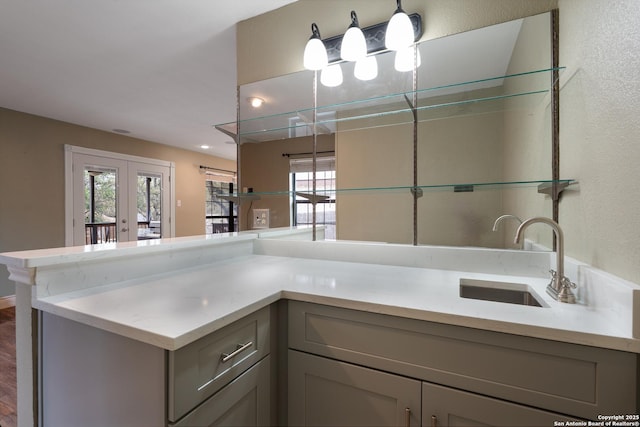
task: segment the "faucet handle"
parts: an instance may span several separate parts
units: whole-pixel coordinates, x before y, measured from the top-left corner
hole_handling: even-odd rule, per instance
[[[557,273],[555,270],[551,269],[549,271],[551,278],[548,287],[556,289],[557,285]]]
[[[564,276],[560,277],[559,278],[557,273],[554,269],[549,270],[549,271],[551,275],[551,279],[552,283],[556,281],[558,281],[561,287],[565,288],[569,288],[576,289],[577,285],[571,281],[568,277]]]
[[[574,289],[577,288],[577,285],[571,281],[568,277],[564,276],[561,279],[561,283],[563,287],[570,288]]]

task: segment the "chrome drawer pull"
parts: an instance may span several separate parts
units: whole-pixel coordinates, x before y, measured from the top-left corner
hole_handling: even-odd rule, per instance
[[[253,344],[254,343],[250,341],[245,344],[238,344],[236,350],[231,353],[222,353],[221,358],[221,362],[224,363],[230,360],[242,352],[250,348]]]

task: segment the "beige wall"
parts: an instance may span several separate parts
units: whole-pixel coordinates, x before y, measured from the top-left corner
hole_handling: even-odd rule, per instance
[[[413,124],[382,125],[378,119],[376,127],[349,131],[342,130],[336,134],[337,168],[337,187],[343,189],[403,187],[395,190],[375,191],[349,191],[337,194],[337,239],[362,240],[413,244],[413,196],[409,189],[413,184]],[[496,182],[502,180],[502,155],[503,121],[501,112],[487,114],[462,116],[421,122],[418,127],[418,185],[445,185],[453,183]],[[426,190],[418,202],[418,244],[478,246],[500,246],[500,236],[491,232],[492,221],[502,213],[502,195],[500,191],[480,191],[455,193],[449,188],[440,190]],[[482,91],[486,95],[491,91]]]
[[[341,131],[336,134],[336,188],[343,189],[405,187],[412,185],[412,177],[413,125],[400,124],[349,131]],[[409,190],[389,190],[387,191],[350,191],[338,193],[336,199],[336,238],[346,240],[362,240],[411,244],[413,240],[413,199]]]
[[[257,143],[246,143],[241,145],[241,187],[253,188],[253,192],[266,193],[278,193],[269,195],[265,194],[261,195],[261,199],[242,205],[240,230],[252,229],[252,218],[249,209],[270,209],[270,227],[285,227],[290,225],[290,201],[288,193],[289,187],[289,158],[282,154],[310,153],[313,149],[313,141],[311,137],[301,137]],[[317,140],[317,151],[334,151],[334,135],[320,135]]]
[[[204,177],[199,171],[199,164],[231,170],[235,170],[235,162],[211,156],[158,144],[0,108],[0,252],[64,246],[64,153],[63,146],[67,144],[175,162],[176,168],[175,184],[177,200],[181,200],[181,207],[176,207],[176,236],[204,234]],[[5,268],[0,273],[0,295],[13,294],[12,285],[8,282]]]
[[[547,11],[557,6],[560,10],[560,64],[569,67],[562,78],[560,131],[561,157],[561,178],[576,178],[581,184],[570,192],[565,192],[560,205],[560,221],[565,232],[566,254],[640,284],[640,197],[636,182],[640,160],[640,82],[637,77],[640,66],[640,11],[635,0],[622,0],[615,2],[600,0],[515,1],[511,0],[432,0],[412,1],[405,0],[403,4],[406,11],[421,13],[426,24],[424,40]],[[392,9],[386,0],[327,0],[323,1],[301,0],[292,5],[241,23],[238,28],[238,81],[242,84],[302,70],[301,55],[310,33],[310,22],[317,22],[324,38],[343,33],[351,8],[358,11],[361,24],[365,26],[386,20]]]
[[[561,176],[580,180],[579,191],[566,193],[561,201],[560,220],[565,232],[567,251],[569,255],[640,284],[640,194],[638,182],[640,175],[640,55],[640,8],[637,0],[623,0],[612,2],[605,0],[560,0],[560,63],[568,67],[562,79],[560,135],[561,153]]]

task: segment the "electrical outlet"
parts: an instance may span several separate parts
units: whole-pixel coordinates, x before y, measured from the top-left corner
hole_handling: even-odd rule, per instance
[[[269,209],[253,209],[253,229],[260,229],[269,228]]]

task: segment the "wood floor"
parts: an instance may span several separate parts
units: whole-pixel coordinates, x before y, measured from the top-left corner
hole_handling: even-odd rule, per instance
[[[15,307],[0,309],[0,427],[16,427],[17,423],[17,411],[16,408],[17,403],[16,361],[15,330]]]

